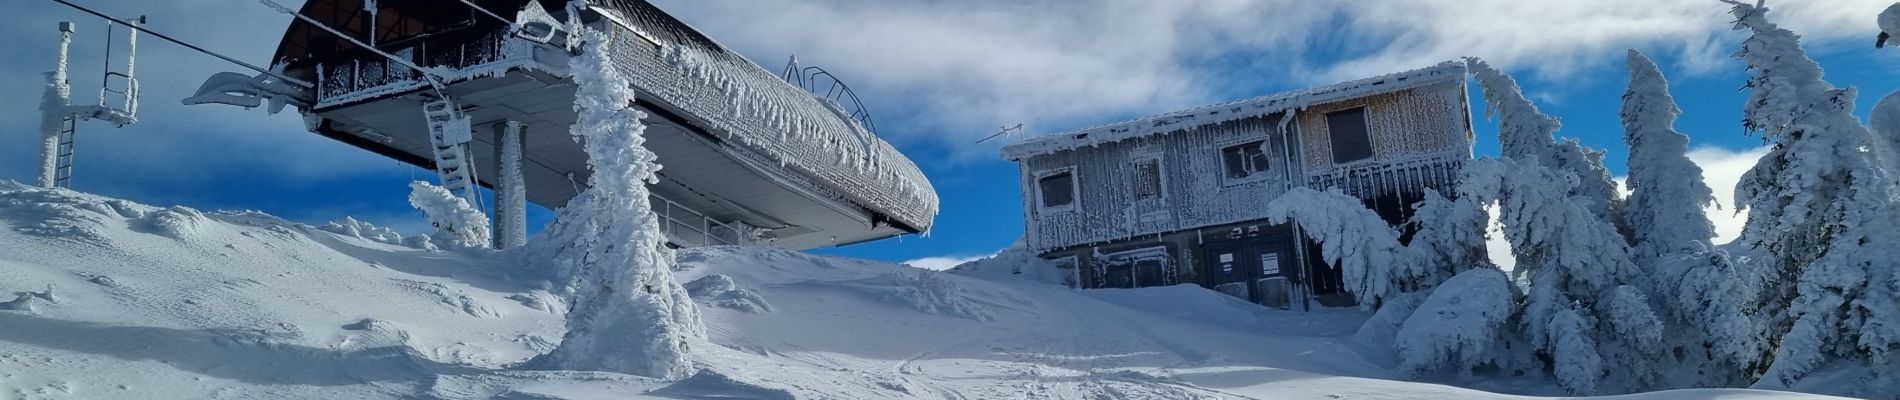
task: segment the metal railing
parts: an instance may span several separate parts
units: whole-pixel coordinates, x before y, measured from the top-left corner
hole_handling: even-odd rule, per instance
[[[1317,189],[1338,188],[1349,195],[1362,198],[1398,192],[1417,193],[1429,189],[1434,189],[1446,194],[1456,184],[1461,167],[1469,159],[1469,155],[1453,153],[1423,156],[1409,159],[1393,161],[1375,161],[1337,167],[1330,171],[1311,174],[1306,177],[1307,186]]]
[[[365,94],[391,90],[396,86],[422,86],[427,85],[420,73],[393,61],[368,53],[358,57],[325,61],[315,67],[317,75],[316,87],[317,101],[321,104],[333,99],[355,97]],[[506,56],[503,49],[510,32],[505,29],[496,29],[483,32],[453,32],[415,39],[410,46],[390,53],[424,67],[441,67],[449,69],[461,69],[501,61]]]
[[[861,100],[849,86],[824,69],[816,66],[802,67],[795,60],[788,64],[782,75],[785,80],[819,97],[836,103],[846,113],[849,118],[857,120],[868,131],[875,135],[877,130],[875,123],[869,111]]]
[[[654,212],[660,217],[663,233],[671,243],[680,247],[696,247],[722,245],[737,245],[743,242],[739,236],[741,231],[726,223],[719,222],[697,211],[656,195],[650,195],[651,206]]]

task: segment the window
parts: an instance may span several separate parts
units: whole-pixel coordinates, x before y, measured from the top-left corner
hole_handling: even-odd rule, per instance
[[[1038,179],[1039,196],[1042,208],[1049,209],[1067,209],[1073,207],[1075,200],[1075,188],[1072,172],[1064,171],[1044,176]]]
[[[1163,197],[1163,188],[1159,159],[1148,159],[1135,162],[1134,166],[1133,187],[1134,196],[1136,200],[1151,200]]]
[[[1269,167],[1269,161],[1263,150],[1265,141],[1255,141],[1226,147],[1221,150],[1223,163],[1226,171],[1227,182],[1241,182],[1255,180],[1263,176]]]
[[[1132,288],[1170,285],[1174,281],[1171,254],[1168,248],[1158,246],[1106,254],[1097,255],[1099,279],[1096,288]]]
[[[1326,115],[1331,141],[1334,163],[1343,163],[1367,159],[1373,156],[1366,116],[1366,111],[1364,107],[1333,112]]]

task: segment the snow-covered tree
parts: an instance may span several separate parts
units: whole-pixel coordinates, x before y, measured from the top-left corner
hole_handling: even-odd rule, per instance
[[[1484,205],[1473,198],[1450,199],[1433,190],[1426,190],[1424,199],[1416,204],[1414,214],[1408,223],[1416,229],[1408,246],[1421,274],[1420,285],[1432,285],[1474,268],[1497,268],[1490,262],[1486,249],[1486,232],[1491,216],[1483,209]],[[1422,290],[1430,287],[1415,287],[1408,289]]]
[[[1338,265],[1341,270],[1347,290],[1357,296],[1361,307],[1370,309],[1385,301],[1396,298],[1404,288],[1418,286],[1415,282],[1424,277],[1423,270],[1406,253],[1406,249],[1399,241],[1398,232],[1356,198],[1342,193],[1335,189],[1324,192],[1297,186],[1266,204],[1266,217],[1275,224],[1296,221],[1307,236],[1320,244],[1323,261]]]
[[[1571,195],[1578,181],[1574,174],[1560,173],[1531,161],[1504,159],[1476,160],[1466,165],[1459,189],[1461,199],[1500,203],[1503,232],[1518,260],[1513,274],[1530,282],[1520,319],[1531,346],[1554,360],[1553,372],[1564,387],[1576,393],[1594,393],[1601,387],[1637,389],[1652,385],[1651,354],[1661,349],[1661,322],[1649,306],[1638,268],[1629,259],[1627,245],[1611,224],[1590,212],[1583,200]]]
[[[1586,207],[1595,215],[1611,223],[1621,232],[1628,232],[1623,212],[1624,204],[1616,183],[1603,163],[1604,152],[1588,148],[1575,139],[1556,140],[1555,132],[1561,128],[1561,122],[1554,117],[1544,114],[1525,96],[1515,79],[1480,59],[1468,58],[1467,63],[1483,90],[1487,106],[1487,116],[1498,121],[1502,156],[1518,160],[1536,160],[1537,165],[1575,175],[1580,181],[1572,192],[1587,200]]]
[[[1438,284],[1404,321],[1393,336],[1400,361],[1399,369],[1415,375],[1429,371],[1449,369],[1468,374],[1473,368],[1486,364],[1495,364],[1503,338],[1509,333],[1511,316],[1515,315],[1517,291],[1504,272],[1494,267],[1468,269]]]
[[[571,131],[583,145],[591,171],[587,189],[562,209],[555,225],[529,251],[544,255],[563,271],[555,275],[567,278],[572,307],[567,316],[569,330],[559,348],[534,360],[533,366],[571,370],[607,371],[667,379],[682,378],[692,371],[687,346],[705,336],[697,308],[671,273],[675,255],[663,246],[664,238],[656,215],[652,211],[646,184],[657,177],[656,155],[644,148],[644,113],[633,108],[635,94],[630,81],[616,70],[601,32],[589,31],[582,54],[572,58],[570,67],[578,89],[575,108],[579,116]]]
[[[435,238],[451,239],[469,247],[487,247],[490,237],[488,217],[481,211],[468,203],[466,199],[456,195],[444,188],[421,181],[415,181],[410,184],[412,190],[409,199],[412,206],[424,212],[437,232]]]
[[[1678,358],[1678,369],[1689,370],[1670,382],[1680,385],[1732,385],[1744,376],[1741,371],[1760,355],[1761,338],[1743,307],[1748,301],[1727,253],[1713,244],[1714,228],[1702,209],[1715,201],[1711,190],[1702,180],[1702,169],[1687,157],[1688,137],[1674,130],[1674,123],[1681,112],[1668,89],[1668,83],[1652,60],[1632,49],[1627,60],[1632,75],[1622,111],[1625,139],[1630,148],[1628,184],[1632,191],[1626,209],[1633,240],[1632,261],[1652,276],[1659,312],[1673,322],[1668,328],[1671,347]]]
[[[1786,387],[1819,366],[1836,360],[1868,363],[1877,379],[1894,379],[1900,372],[1891,354],[1900,348],[1900,301],[1894,272],[1900,262],[1900,239],[1894,230],[1898,200],[1884,162],[1875,151],[1872,134],[1852,114],[1856,90],[1835,88],[1824,80],[1821,68],[1801,48],[1799,36],[1768,21],[1765,6],[1730,1],[1737,28],[1752,32],[1737,56],[1749,65],[1751,96],[1744,113],[1744,127],[1772,142],[1772,149],[1744,177],[1737,190],[1738,203],[1748,208],[1751,215],[1739,241],[1767,258],[1749,265],[1751,283],[1760,285],[1759,308],[1764,312],[1777,345],[1759,386]]]

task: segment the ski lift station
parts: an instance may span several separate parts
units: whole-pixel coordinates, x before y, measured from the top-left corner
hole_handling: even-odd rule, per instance
[[[307,0],[285,33],[269,69],[258,75],[223,73],[211,77],[188,103],[298,109],[310,132],[437,172],[443,186],[477,204],[485,204],[476,185],[493,188],[497,247],[521,244],[525,201],[557,209],[583,190],[589,173],[586,155],[571,134],[576,87],[567,75],[568,60],[582,51],[575,33],[587,29],[603,32],[613,59],[638,92],[637,108],[647,114],[646,145],[665,167],[649,188],[672,246],[762,243],[798,250],[862,242],[928,230],[938,209],[935,191],[913,162],[875,135],[875,123],[850,88],[819,68],[798,66],[795,58],[783,72],[773,74],[643,0],[554,1],[550,0]]]

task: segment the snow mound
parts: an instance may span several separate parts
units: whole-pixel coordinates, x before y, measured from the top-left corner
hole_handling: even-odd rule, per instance
[[[344,235],[252,212],[202,212],[181,207],[162,209],[63,190],[44,190],[0,181],[0,278],[0,293],[27,293],[23,296],[1,297],[0,324],[0,389],[57,388],[47,392],[77,398],[215,398],[236,393],[249,398],[390,398],[415,393],[437,374],[509,365],[545,351],[548,343],[559,338],[560,316],[519,305],[507,297],[533,289],[501,278],[503,269],[484,251],[432,252]]]
[[[1459,373],[1469,373],[1470,369],[1491,360],[1490,351],[1497,347],[1497,339],[1511,316],[1516,296],[1509,279],[1502,270],[1482,268],[1466,271],[1446,280],[1423,301],[1398,329],[1395,336],[1402,370],[1417,373],[1447,365],[1455,367]]]
[[[1039,257],[1027,248],[1026,239],[1020,238],[1009,247],[995,255],[958,265],[946,271],[953,274],[1000,282],[1031,282],[1068,287],[1074,287],[1078,284],[1077,272],[1071,269],[1058,268],[1056,264]]]
[[[684,285],[690,296],[696,300],[705,301],[714,306],[752,313],[770,312],[771,308],[763,297],[751,291],[739,288],[729,276],[721,275],[708,275]]]

